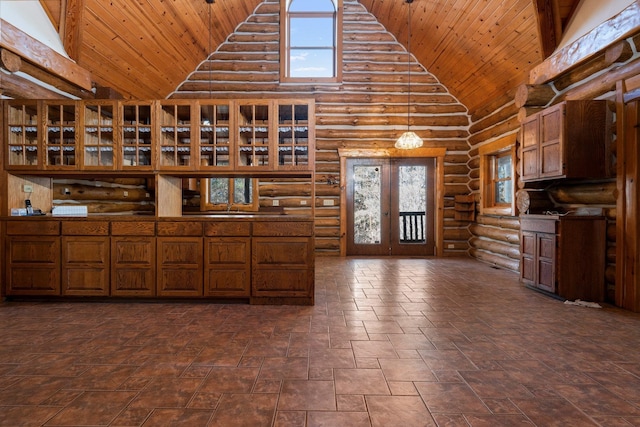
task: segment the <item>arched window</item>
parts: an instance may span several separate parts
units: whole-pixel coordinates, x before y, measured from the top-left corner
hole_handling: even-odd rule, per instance
[[[321,81],[334,82],[341,78],[341,20],[342,0],[287,0],[282,2],[281,17],[281,81]]]

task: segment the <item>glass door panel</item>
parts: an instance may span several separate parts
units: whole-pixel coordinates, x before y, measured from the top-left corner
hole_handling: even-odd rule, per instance
[[[191,104],[162,104],[160,108],[160,167],[191,166],[191,145],[192,141],[191,126]]]
[[[51,104],[47,103],[45,106],[45,137],[46,157],[45,162],[46,166],[69,167],[74,167],[76,163],[76,107],[75,103]]]
[[[8,166],[25,166],[38,167],[38,105],[36,101],[18,102],[11,101],[7,103],[7,124],[8,130],[7,134],[8,162]]]
[[[229,140],[230,134],[230,108],[229,104],[215,104],[211,105],[200,105],[200,163],[201,167],[213,166],[218,167],[229,167],[231,157]]]
[[[84,154],[83,165],[86,167],[94,167],[110,169],[114,169],[114,116],[115,108],[113,104],[102,104],[100,103],[94,104],[88,101],[84,103],[84,129],[83,140]]]
[[[122,165],[124,168],[133,167],[148,169],[152,164],[152,139],[151,104],[124,104],[122,107],[122,147],[123,161]]]
[[[347,255],[377,255],[416,256],[431,255],[435,253],[434,225],[435,159],[420,158],[422,159],[348,159],[347,164]]]
[[[269,167],[270,162],[269,143],[269,105],[255,105],[240,105],[238,117],[238,166],[265,167]]]
[[[287,104],[278,106],[278,167],[289,167],[293,169],[302,168],[307,168],[309,164],[309,105],[295,105]]]

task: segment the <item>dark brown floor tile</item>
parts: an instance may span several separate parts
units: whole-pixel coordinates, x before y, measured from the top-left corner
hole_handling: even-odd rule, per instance
[[[361,427],[370,427],[371,425],[369,418],[369,414],[366,412],[321,412],[309,411],[307,418],[307,427],[333,427],[338,426]]]
[[[259,376],[260,379],[307,379],[308,377],[309,361],[307,357],[274,357],[272,358],[265,358],[262,364]]]
[[[275,420],[274,427],[306,427],[306,411],[277,411]]]
[[[371,421],[372,427],[403,426],[421,427],[424,426],[435,427],[436,423],[420,398],[416,396],[367,396],[366,401]]]
[[[287,411],[311,410],[324,411],[335,411],[336,407],[335,390],[333,381],[317,381],[285,380],[282,389],[278,403],[278,410]]]
[[[387,341],[352,341],[353,353],[356,358],[396,358],[398,357],[391,342]]]
[[[199,392],[232,393],[250,393],[258,376],[259,368],[237,368],[215,367],[210,372],[208,377],[203,382]]]
[[[491,371],[483,370],[481,371],[460,371],[459,373],[463,378],[481,399],[488,398],[532,398],[533,396],[529,390],[517,381],[511,378],[507,372],[500,370],[493,370]]]
[[[227,395],[223,395],[210,423],[209,426],[214,427],[244,426],[251,427],[271,426],[274,420],[275,411],[278,397],[276,394],[231,394]]]
[[[45,424],[47,426],[67,426],[90,425],[109,425],[136,395],[132,392],[114,391],[107,391],[103,392],[93,391],[88,391],[81,395]]]
[[[581,385],[577,386],[571,385],[558,385],[553,388],[563,397],[585,413],[589,415],[610,415],[631,416],[640,417],[640,407],[631,404],[622,398],[616,395],[600,385]]]
[[[130,405],[133,408],[156,408],[160,407],[171,408],[175,408],[186,407],[189,402],[202,382],[202,379],[180,378],[156,378],[147,384],[145,388],[141,390]]]
[[[378,369],[334,369],[335,385],[335,390],[336,394],[377,395],[389,395],[390,391],[382,371]]]
[[[432,371],[422,359],[380,359],[381,368],[387,381],[435,381],[437,380]]]
[[[541,426],[567,426],[584,427],[598,425],[570,403],[563,399],[558,399],[513,399],[514,403],[523,413],[528,418],[536,425]]]
[[[529,426],[534,426],[534,424],[525,417],[521,415],[467,415],[465,418],[471,427],[497,427],[495,426],[506,427]]]
[[[366,412],[367,410],[364,397],[363,395],[350,394],[348,395],[336,395],[337,410],[343,412]]]
[[[209,411],[193,409],[155,409],[150,415],[143,425],[147,427],[182,426],[197,427],[205,427],[209,425],[209,421],[212,415],[213,411]]]
[[[431,413],[444,413],[453,414],[457,413],[468,414],[488,414],[489,410],[477,396],[470,387],[465,384],[451,383],[431,383],[419,382],[415,384],[417,389],[425,403]]]
[[[31,427],[42,426],[57,413],[61,410],[61,407],[49,406],[0,406],[0,427],[13,427],[20,426]]]

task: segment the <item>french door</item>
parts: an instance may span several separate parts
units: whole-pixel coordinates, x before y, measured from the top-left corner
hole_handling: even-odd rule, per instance
[[[364,159],[360,158],[347,159],[347,255],[394,256],[419,256],[434,255],[435,250],[434,227],[435,158]]]

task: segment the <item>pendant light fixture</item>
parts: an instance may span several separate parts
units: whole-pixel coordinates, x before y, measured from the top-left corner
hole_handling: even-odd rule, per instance
[[[407,109],[407,131],[400,136],[395,143],[395,147],[399,149],[409,149],[418,148],[423,145],[423,140],[415,133],[410,130],[410,120],[411,86],[411,51],[410,47],[411,35],[411,4],[414,0],[405,0],[408,6],[408,21],[407,25],[408,37],[407,47],[408,63],[408,86]]]

